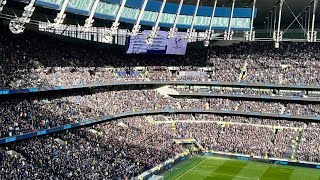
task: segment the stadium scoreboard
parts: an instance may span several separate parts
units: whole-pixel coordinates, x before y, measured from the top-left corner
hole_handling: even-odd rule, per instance
[[[150,30],[146,30],[134,36],[129,37],[129,43],[127,51],[127,54],[164,54],[181,55],[185,55],[187,46],[187,39],[185,39],[187,33],[183,32],[177,32],[175,37],[173,38],[169,38],[168,40],[168,32],[164,31],[159,31],[154,39],[152,44],[148,44],[147,45],[146,40],[150,32]]]

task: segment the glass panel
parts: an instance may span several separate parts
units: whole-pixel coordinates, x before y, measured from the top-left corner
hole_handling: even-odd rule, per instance
[[[192,21],[192,16],[182,15],[180,15],[178,19],[178,24],[188,25],[189,24],[190,25]]]
[[[127,8],[126,6],[123,10],[122,14],[121,15],[122,18],[133,19],[137,19],[138,17],[138,15],[140,11],[139,9]]]
[[[94,1],[92,0],[69,0],[68,5],[70,7],[83,10],[90,11]]]
[[[173,14],[164,13],[161,18],[160,22],[164,23],[173,24],[174,22],[174,20],[176,16],[177,15]]]
[[[145,11],[143,15],[142,20],[143,21],[155,22],[157,18],[158,14],[157,12]]]
[[[96,12],[100,14],[106,15],[115,17],[117,13],[119,8],[119,4],[113,4],[105,2],[99,2]],[[74,8],[83,10],[90,11],[91,8],[95,0],[69,0],[68,6]],[[140,10],[132,8],[125,7],[120,17],[128,19],[136,20],[139,14]],[[231,22],[232,27],[243,28],[250,28],[250,18],[233,18],[232,23]],[[218,27],[228,27],[229,19],[228,17],[215,17],[214,19],[213,26]],[[158,12],[145,11],[142,18],[143,21],[151,22],[155,22],[158,16]],[[201,16],[197,16],[195,20],[195,26],[209,26],[210,21],[210,17]],[[169,24],[173,24],[176,14],[172,14],[164,13],[161,18],[160,22]],[[192,16],[188,15],[180,15],[178,19],[178,25],[191,25]],[[63,0],[42,0],[40,1],[61,5],[63,2]]]
[[[232,27],[245,28],[251,27],[250,26],[250,19],[248,18],[233,18],[232,21]]]
[[[106,3],[100,2],[99,3],[97,7],[96,12],[96,13],[103,14],[103,15],[116,16],[117,11],[118,13],[119,5]]]
[[[227,27],[228,26],[229,18],[217,17],[215,18],[214,19],[214,23],[213,21],[214,26],[219,27]]]
[[[54,4],[62,5],[63,0],[43,0],[41,1],[46,2]]]
[[[198,26],[196,25],[201,26],[209,26],[210,22],[210,17],[198,16],[195,18],[195,25]]]

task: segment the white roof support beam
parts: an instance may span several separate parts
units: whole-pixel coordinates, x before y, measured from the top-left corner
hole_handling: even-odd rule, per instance
[[[214,20],[215,14],[217,3],[218,0],[215,0],[214,3],[214,5],[212,13],[210,20],[209,28],[210,29],[206,30],[205,35],[206,33],[206,37],[204,41],[204,45],[207,46],[209,45],[210,40],[212,40],[212,36],[214,32],[212,29]]]
[[[131,34],[131,36],[133,36],[137,35],[137,34],[140,30],[141,27],[140,22],[143,16],[146,6],[148,2],[148,0],[144,0],[144,2],[143,3],[140,11],[136,22],[134,26],[133,27]]]
[[[311,32],[311,38],[310,36],[311,42],[315,42],[316,40],[316,36],[317,34],[314,30],[315,25],[316,11],[317,6],[318,2],[318,0],[314,0],[313,3],[313,13],[312,17]]]
[[[249,37],[249,41],[253,41],[254,40],[253,33],[253,25],[255,12],[256,0],[253,1],[252,12],[251,17],[250,30]]]
[[[191,26],[187,31],[187,37],[186,37],[188,40],[189,41],[192,39],[195,32],[194,25],[198,10],[200,2],[200,0],[197,0],[197,3],[195,9],[194,14],[192,18]]]
[[[117,15],[114,22],[113,23],[111,29],[112,35],[115,35],[117,32],[118,28],[120,24],[119,21],[124,8],[127,0],[122,0],[121,3],[121,5],[117,13]]]
[[[53,28],[57,28],[61,26],[62,23],[63,25],[63,22],[66,16],[65,11],[67,7],[69,0],[64,0],[60,11],[57,15],[58,16],[54,19],[54,23],[52,24]]]
[[[170,28],[170,30],[168,34],[168,38],[173,38],[178,30],[178,28],[176,28],[177,23],[180,15],[183,3],[184,0],[180,0],[179,6],[175,17],[174,23],[172,28]]]
[[[269,32],[269,28],[270,30],[269,25],[269,18],[268,16],[266,20],[267,20],[266,26],[267,32],[268,34]]]
[[[308,6],[308,23],[307,30],[309,34],[310,29],[310,25],[311,15],[311,8],[312,7]]]
[[[160,10],[157,17],[155,25],[153,26],[151,31],[146,40],[147,45],[148,44],[152,44],[153,42],[153,38],[155,38],[160,28],[159,25],[163,12],[166,2],[166,0],[163,0]]]
[[[277,6],[275,6],[274,9],[273,24],[273,31],[276,31],[277,15]]]
[[[113,37],[114,36],[117,34],[117,30],[118,30],[120,24],[119,21],[124,8],[127,0],[122,0],[121,3],[121,4],[118,10],[115,20],[112,25],[110,29],[106,30],[106,33],[104,35],[105,41],[109,43],[112,43]]]
[[[19,34],[24,32],[25,26],[25,24],[30,22],[30,19],[33,14],[33,13],[35,9],[34,5],[36,1],[37,0],[31,0],[29,4],[28,5],[24,7],[24,10],[21,17],[18,17],[10,21],[9,26],[10,31],[15,34]]]
[[[93,18],[97,8],[100,1],[101,0],[95,0],[94,3],[91,8],[89,17],[85,20],[84,29],[84,31],[88,31],[89,28],[92,27],[94,20]]]
[[[306,10],[303,17],[304,19],[304,28],[307,29],[307,19],[308,21],[307,17],[308,18],[307,14],[307,10]]]
[[[281,22],[282,15],[283,1],[285,0],[280,0],[279,12],[278,19],[278,24],[276,33],[276,37],[275,48],[279,48],[279,43],[282,38],[282,34],[280,34]]]
[[[0,13],[2,11],[4,6],[5,6],[6,2],[6,0],[0,0]]]
[[[233,0],[232,4],[231,13],[229,18],[228,29],[227,36],[227,40],[231,40],[232,39],[231,32],[232,21],[234,12],[235,1],[237,0]]]
[[[268,17],[270,22],[269,23],[269,33],[271,37],[272,33],[273,31],[274,33],[275,29],[272,30],[274,22],[273,19],[274,15],[273,17],[273,11],[272,14]]]

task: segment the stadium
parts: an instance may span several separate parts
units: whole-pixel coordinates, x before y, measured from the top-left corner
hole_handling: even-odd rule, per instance
[[[253,0],[0,0],[0,180],[61,179],[148,180],[320,180],[320,48],[317,31],[319,26],[318,0],[275,0],[271,1]]]

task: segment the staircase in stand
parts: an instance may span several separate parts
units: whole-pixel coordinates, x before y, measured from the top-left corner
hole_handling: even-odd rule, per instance
[[[244,64],[243,65],[239,74],[238,81],[238,82],[242,82],[245,78],[247,71],[247,67],[249,62],[247,61],[249,60],[245,60]]]
[[[291,142],[292,153],[290,159],[291,157],[291,161],[296,161],[297,159],[296,160],[297,151],[298,151],[302,136],[303,132],[303,128],[299,128],[296,135],[292,141]]]
[[[198,148],[203,151],[205,150],[201,144],[199,142],[195,140],[195,146],[196,144]]]

